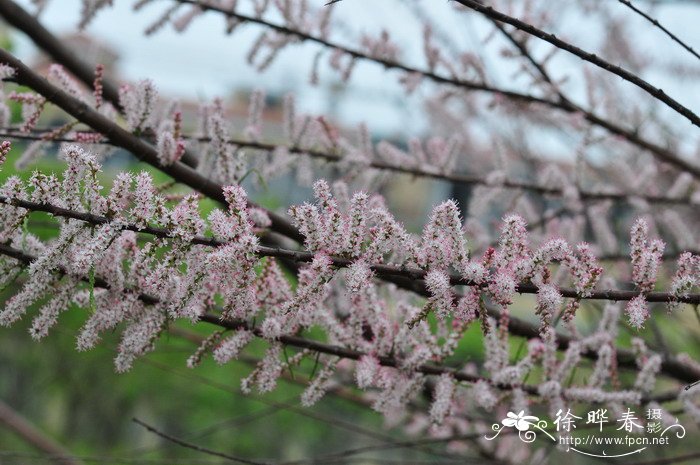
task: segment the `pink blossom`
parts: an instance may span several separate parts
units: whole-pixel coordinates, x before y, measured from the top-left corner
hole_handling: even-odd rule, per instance
[[[484,283],[488,279],[489,275],[488,271],[482,263],[474,261],[470,261],[462,267],[461,272],[463,278],[475,284],[479,285]]]
[[[572,275],[574,284],[577,291],[581,297],[586,297],[592,292],[599,280],[603,270],[598,264],[597,260],[592,252],[589,244],[585,243],[576,244],[576,254],[572,254],[567,257],[564,262],[570,270]]]
[[[135,188],[133,194],[134,206],[131,211],[131,215],[136,225],[140,227],[145,227],[155,219],[156,209],[158,206],[156,194],[151,178],[146,172],[141,172],[135,178]]]
[[[494,300],[499,304],[505,307],[511,304],[513,296],[515,295],[517,283],[512,273],[505,271],[501,271],[496,274],[489,285],[488,290]]]
[[[648,225],[646,221],[640,218],[635,223],[632,228],[630,243],[632,263],[632,281],[644,292],[650,292],[653,288],[656,281],[656,277],[665,246],[663,242],[659,240],[649,240],[648,235]]]
[[[94,78],[93,85],[93,91],[94,105],[96,109],[100,108],[103,102],[103,85],[104,69],[104,65],[98,63],[95,68]]]
[[[426,275],[426,284],[428,289],[431,294],[428,304],[434,308],[438,317],[444,318],[453,313],[454,309],[454,298],[450,284],[449,277],[445,272],[433,270]]]
[[[346,274],[347,288],[349,293],[358,293],[369,287],[374,276],[374,274],[365,261],[355,261],[348,269]]]
[[[239,330],[233,335],[223,341],[214,349],[213,354],[214,359],[219,364],[224,364],[232,359],[237,358],[242,349],[250,342],[253,337],[253,334],[245,330]]]
[[[641,329],[646,321],[650,316],[647,302],[644,295],[639,295],[628,302],[625,311],[628,317],[630,325],[637,329]]]
[[[129,370],[137,358],[154,349],[155,341],[163,329],[165,322],[165,317],[162,311],[158,307],[154,307],[146,310],[140,315],[124,330],[118,349],[118,353],[114,363],[116,371],[121,373]]]
[[[152,80],[144,80],[134,85],[124,85],[120,87],[119,92],[120,104],[124,110],[126,117],[127,126],[131,131],[135,132],[143,130],[152,126],[154,109],[158,97],[158,93]]]
[[[472,390],[472,394],[476,403],[479,407],[483,408],[488,411],[492,410],[495,406],[497,404],[498,400],[493,393],[491,388],[487,382],[483,380],[479,380],[473,385]]]
[[[325,394],[328,389],[333,385],[332,375],[334,374],[337,361],[334,360],[326,363],[318,372],[314,378],[309,384],[302,394],[301,399],[302,406],[309,407],[315,405]]]
[[[517,215],[509,215],[503,218],[503,225],[499,242],[499,253],[497,261],[497,266],[504,267],[525,256],[528,250],[527,239],[527,233],[526,224],[523,218]]]
[[[481,293],[475,288],[467,292],[459,299],[455,312],[455,317],[460,319],[465,323],[469,323],[475,320],[478,316],[481,310]]]
[[[430,416],[433,423],[441,424],[449,413],[455,389],[455,383],[452,377],[448,374],[444,374],[440,376],[434,390],[434,397],[430,409]]]
[[[560,310],[563,303],[563,299],[557,288],[552,285],[543,285],[538,290],[536,301],[537,301],[536,313],[539,315],[542,320],[543,325],[547,325],[551,323],[552,319]]]
[[[448,200],[434,208],[429,221],[423,230],[421,248],[419,252],[418,262],[427,268],[434,268],[443,269],[453,266],[457,267],[466,262],[466,242],[462,230],[462,223],[457,205],[453,200]]]
[[[39,309],[38,315],[33,319],[31,327],[29,331],[33,339],[37,340],[47,336],[50,328],[54,326],[57,322],[59,314],[67,310],[70,303],[72,293],[76,284],[74,280],[68,278],[68,281],[59,287],[53,297]]]
[[[248,114],[248,122],[244,132],[249,139],[256,140],[261,136],[262,128],[262,114],[265,103],[265,93],[262,89],[257,89],[251,93]]]
[[[369,355],[364,355],[357,361],[355,376],[358,387],[362,389],[365,389],[374,385],[374,381],[381,367],[376,357]]]
[[[700,286],[700,257],[689,252],[683,252],[680,256],[677,263],[677,270],[671,282],[670,290],[672,294],[676,299],[687,296],[694,287]],[[667,304],[669,310],[675,309],[678,305],[676,301],[672,301]]]
[[[11,148],[11,142],[4,140],[0,145],[0,165],[2,165],[5,161],[8,153],[10,152]]]

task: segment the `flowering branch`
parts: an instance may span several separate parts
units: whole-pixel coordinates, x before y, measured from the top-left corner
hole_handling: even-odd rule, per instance
[[[94,76],[94,65],[83,62],[75,51],[69,49],[53,34],[47,29],[33,16],[12,0],[0,0],[0,14],[9,24],[27,34],[35,44],[43,50],[57,62],[64,66],[87,86],[92,87]],[[105,76],[102,80],[102,92],[105,99],[117,109],[121,107],[119,100],[118,86]]]
[[[380,170],[446,181],[461,185],[494,186],[487,176],[435,171],[394,164],[379,160],[373,160],[367,163],[368,167]],[[249,148],[270,153],[283,149],[290,154],[310,157],[323,160],[327,162],[342,162],[347,161],[343,155],[299,146],[258,141],[253,141],[243,138],[229,138],[226,143],[232,146],[243,148]],[[611,200],[627,202],[631,199],[642,199],[650,204],[671,205],[681,205],[696,204],[687,196],[673,196],[641,193],[599,192],[582,189],[577,191],[579,198],[584,201],[593,202]],[[532,192],[548,196],[562,196],[567,194],[563,188],[553,187],[532,182],[510,179],[506,179],[496,185],[499,188]],[[16,132],[11,128],[0,128],[0,137],[13,139],[75,143],[81,142],[80,138],[74,137],[47,137],[53,135],[54,131],[35,131],[31,134]],[[206,136],[181,135],[182,140],[202,142],[211,142],[213,138]],[[92,143],[112,145],[111,141],[105,140]],[[101,134],[87,132],[82,134],[86,137]]]
[[[418,75],[439,84],[447,84],[473,91],[485,92],[521,102],[538,104],[572,113],[581,114],[585,120],[594,125],[605,129],[611,133],[624,138],[631,143],[651,153],[660,160],[677,167],[681,170],[690,173],[700,180],[700,168],[678,156],[668,149],[643,138],[635,131],[626,129],[613,121],[583,108],[567,99],[552,100],[537,96],[494,87],[484,83],[466,80],[460,78],[443,76],[432,71],[427,71],[403,64],[395,60],[376,56],[349,48],[295,28],[272,23],[262,18],[243,14],[203,0],[172,0],[178,3],[194,5],[204,11],[213,11],[238,21],[257,24],[274,31],[304,41],[309,41],[340,52],[353,58],[376,62],[386,69],[394,69],[404,71],[410,75]],[[658,93],[668,99],[663,92],[657,89]],[[498,22],[503,20],[494,17]]]
[[[368,355],[360,351],[321,342],[293,335],[280,335],[276,340],[285,345],[357,361]],[[227,319],[215,314],[205,313],[198,317],[199,321],[206,322],[230,330],[244,330],[261,339],[269,339],[264,333],[262,329],[251,326],[247,321]],[[448,374],[455,380],[470,383],[476,383],[481,382],[492,383],[492,380],[462,372],[454,368],[427,364],[415,367],[415,371],[426,375],[439,376]],[[0,244],[0,253],[20,261],[28,265],[34,262],[36,258],[17,249]],[[531,395],[536,396],[540,395],[537,386],[531,385],[506,383],[502,384],[495,383],[495,387],[506,390],[516,388],[521,389]],[[664,402],[676,400],[677,392],[668,392],[643,398],[643,402]],[[396,368],[400,368],[404,365],[394,357],[380,356],[376,359],[381,366]],[[160,299],[147,294],[139,293],[137,298],[150,306],[160,303]],[[107,289],[109,285],[102,277],[95,277],[94,286]],[[83,278],[86,282],[89,278]]]
[[[630,301],[644,294],[647,302],[679,302],[694,305],[700,305],[700,294],[689,294],[678,297],[671,293],[663,292],[655,292],[629,291],[613,289],[593,291],[582,297],[578,290],[571,288],[558,288],[562,297],[593,300]],[[111,220],[107,217],[88,213],[78,212],[46,203],[38,203],[14,198],[10,198],[0,195],[0,203],[35,211],[42,211],[56,216],[75,219],[96,225],[108,224]],[[397,266],[376,263],[366,265],[379,276],[388,276],[408,278],[414,280],[425,280],[429,272],[423,269],[404,266]],[[259,246],[256,252],[258,256],[279,258],[299,263],[311,263],[315,257],[315,253],[303,251],[298,251],[276,247]],[[150,234],[162,238],[171,238],[179,236],[177,232],[161,228],[131,224],[124,224],[120,229]],[[460,285],[481,287],[485,289],[493,284],[488,282],[476,282],[456,274],[450,274],[449,281],[451,285]],[[218,240],[212,237],[195,236],[189,241],[193,244],[215,247],[220,247],[228,245],[225,241]],[[340,257],[329,256],[331,266],[339,268],[346,268],[353,265],[354,260]],[[539,287],[533,284],[521,283],[515,287],[515,292],[523,294],[535,294],[539,293]]]
[[[346,82],[361,59],[398,71],[407,97],[424,81],[435,82],[414,95],[423,103],[432,134],[407,138],[405,145],[376,139],[365,123],[349,129],[333,117],[299,113],[292,94],[271,112],[263,89],[251,92],[246,121],[239,132],[221,98],[200,105],[194,130],[189,106],[161,98],[150,79],[120,86],[114,108],[105,92],[104,66],[80,78],[89,90],[68,75],[79,61],[50,66],[45,80],[6,51],[0,49],[0,79],[21,84],[6,95],[0,88],[0,131],[34,141],[14,162],[19,170],[56,142],[65,142],[58,155],[67,165],[62,175],[36,171],[28,179],[10,175],[0,188],[0,287],[14,290],[0,309],[0,325],[9,326],[30,315],[30,337],[45,338],[65,312],[75,307],[90,310],[75,342],[79,351],[93,349],[105,335],[121,329],[114,367],[122,373],[158,345],[162,335],[184,320],[216,326],[186,361],[192,369],[209,356],[219,365],[241,357],[251,343],[265,351],[241,385],[242,393],[272,391],[285,372],[311,373],[300,400],[309,407],[340,385],[356,384],[358,398],[391,421],[417,422],[417,431],[449,438],[482,426],[469,412],[512,404],[509,422],[545,405],[552,416],[578,404],[602,404],[616,413],[628,404],[661,411],[665,421],[670,415],[659,403],[678,400],[684,413],[700,419],[696,387],[661,392],[660,375],[692,386],[700,377],[700,365],[685,353],[671,354],[662,337],[649,349],[643,339],[653,310],[700,304],[700,256],[694,253],[700,167],[684,154],[687,140],[656,111],[664,103],[681,113],[688,109],[631,72],[608,63],[619,59],[643,70],[646,62],[615,28],[603,45],[610,60],[603,60],[545,32],[545,24],[561,11],[524,5],[529,24],[472,0],[451,3],[457,12],[475,4],[495,26],[483,45],[494,37],[514,72],[510,81],[538,91],[509,91],[492,84],[482,53],[458,46],[417,4],[408,6],[422,27],[423,65],[416,65],[388,31],[362,34],[355,46],[331,38],[343,25],[331,20],[331,8],[314,9],[307,0],[250,0],[247,9],[240,0],[169,0],[166,11],[145,31],[149,35],[167,24],[183,32],[195,18],[210,10],[224,16],[228,34],[244,22],[263,27],[247,58],[261,72],[288,45],[307,41],[319,45],[310,78],[313,85],[320,82],[323,53],[330,51],[328,63]],[[406,228],[388,207],[399,180],[393,172],[448,182],[427,184],[431,189],[450,187],[464,205],[446,199],[434,206],[425,224],[410,219]],[[564,94],[566,76],[550,75],[547,63],[561,48],[632,82],[657,98],[622,106],[616,83],[585,63],[578,84],[588,100],[585,109]],[[250,202],[242,185],[285,176],[293,169],[300,185],[313,186],[313,201],[287,205],[287,216],[271,213]],[[103,187],[101,158],[124,149],[172,178],[159,187],[148,173],[117,172],[109,188]],[[40,42],[54,39],[42,26],[6,9],[13,3],[0,0],[0,12]],[[619,228],[626,228],[633,209],[629,259],[604,270],[600,260],[620,249]],[[61,127],[36,129],[49,103],[71,116]],[[55,216],[51,240],[32,234],[34,211]],[[547,159],[547,149],[563,143],[577,157],[569,164]],[[86,2],[80,27],[111,2]],[[483,356],[463,357],[467,337],[483,343]],[[528,43],[529,35],[551,42],[543,59]],[[576,314],[590,309],[601,310],[592,327],[584,327]],[[667,238],[679,253],[675,268],[661,262],[670,255],[660,237]],[[7,140],[0,145],[0,164],[16,154]],[[198,153],[196,170],[182,162],[188,149]],[[319,179],[314,169],[324,167],[335,182]],[[297,241],[268,242],[272,231]],[[534,137],[530,126],[547,129],[548,137]],[[618,152],[610,161],[599,156],[607,149]],[[631,350],[619,328],[633,334]],[[527,318],[510,315],[526,308],[531,302]],[[609,10],[586,2],[587,11]],[[182,184],[190,189],[175,193],[169,188]],[[264,135],[279,131],[281,143]]]
[[[15,71],[13,78],[20,84],[24,85],[45,96],[50,101],[80,121],[106,137],[114,145],[122,148],[132,153],[139,159],[157,168],[182,183],[218,202],[225,202],[222,186],[208,179],[181,162],[176,162],[166,166],[160,162],[157,150],[152,146],[124,129],[109,119],[82,102],[53,85],[35,73],[23,63],[4,49],[0,49],[0,62],[10,65]],[[270,228],[274,231],[298,241],[302,239],[298,231],[291,225],[287,219],[272,212],[268,212],[271,223]]]
[[[88,87],[93,87],[95,83],[99,83],[99,93],[97,93],[97,100],[103,97],[123,114],[124,110],[120,101],[118,86],[100,72],[98,81],[95,76],[95,70],[92,65],[82,61],[78,54],[68,48],[53,34],[40,23],[38,19],[30,14],[19,5],[11,0],[0,0],[0,15],[11,25],[25,33],[35,44],[79,79]],[[184,153],[180,160],[185,164],[192,167],[196,167],[197,161],[191,153]]]

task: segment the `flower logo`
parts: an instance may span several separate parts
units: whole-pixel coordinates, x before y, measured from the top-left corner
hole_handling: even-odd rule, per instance
[[[518,413],[508,412],[506,417],[500,423],[494,423],[491,428],[495,433],[492,437],[484,436],[486,440],[493,440],[505,429],[515,427],[518,431],[518,436],[523,442],[530,443],[536,439],[537,433],[534,428],[545,434],[553,441],[557,441],[552,435],[543,428],[547,428],[547,422],[535,416],[526,415],[523,410]],[[529,427],[533,427],[532,431]]]
[[[540,419],[538,417],[526,415],[524,411],[520,411],[517,415],[512,412],[507,412],[507,418],[502,420],[502,424],[507,427],[516,427],[520,431],[528,431],[529,427],[534,423],[532,422],[536,422]]]

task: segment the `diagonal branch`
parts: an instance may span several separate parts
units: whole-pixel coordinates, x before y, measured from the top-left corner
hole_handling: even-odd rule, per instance
[[[42,25],[37,19],[12,0],[0,0],[0,16],[12,26],[26,34],[34,43],[48,54],[54,60],[67,68],[70,72],[87,86],[91,88],[94,78],[94,64],[88,64],[81,59],[76,52],[65,46],[63,42]],[[117,109],[122,109],[119,100],[118,86],[109,79],[105,77],[102,82],[104,98],[108,101]]]
[[[168,434],[160,431],[152,426],[151,426],[136,418],[132,418],[133,422],[143,427],[150,432],[155,434],[175,444],[209,455],[226,459],[230,461],[247,465],[269,465],[269,462],[261,462],[234,456],[202,447],[196,444],[188,442]]]
[[[0,203],[6,204],[31,210],[49,213],[55,216],[70,218],[96,225],[109,223],[111,219],[104,216],[70,210],[50,204],[33,202],[0,195]],[[558,288],[562,297],[592,300],[628,301],[640,295],[641,291],[631,291],[612,289],[594,291],[586,296],[581,296],[579,292],[572,288]],[[380,276],[398,277],[413,280],[424,280],[428,272],[421,268],[374,263],[369,265],[370,269]],[[314,252],[292,250],[279,247],[258,246],[256,252],[259,257],[271,257],[283,259],[298,263],[304,263],[311,262],[315,256]],[[679,302],[694,305],[700,305],[700,294],[690,294],[678,297],[666,292],[650,292],[644,294],[648,302]],[[170,238],[177,237],[173,231],[167,229],[154,227],[142,227],[132,224],[127,224],[122,229],[150,234],[162,238]],[[189,241],[193,244],[213,247],[226,246],[226,242],[218,240],[212,237],[196,236]],[[449,276],[452,285],[477,286],[484,288],[489,284],[478,284],[459,275],[454,273]],[[353,264],[353,259],[335,256],[329,256],[334,267],[345,268]],[[521,283],[517,287],[517,292],[523,294],[537,294],[539,289],[535,284]]]
[[[440,172],[402,165],[396,165],[380,160],[374,160],[364,165],[374,169],[446,181],[463,185],[479,185],[505,189],[526,191],[549,196],[564,196],[564,189],[542,185],[537,183],[512,179],[507,179],[497,185],[490,183],[484,175]],[[307,156],[329,162],[344,162],[344,158],[336,153],[292,145],[255,141],[240,138],[232,138],[227,140],[228,144],[238,147],[242,147],[269,152],[282,148],[294,155]],[[642,199],[652,204],[677,205],[689,205],[693,203],[687,196],[681,197],[674,197],[652,194],[615,192],[601,192],[582,190],[578,192],[581,200],[593,202],[607,200],[627,202],[631,198]],[[31,134],[26,134],[15,131],[12,127],[0,128],[0,138],[49,141],[44,136],[51,134],[51,130],[41,131],[36,131]],[[211,142],[211,137],[199,137],[183,135],[181,139],[202,142]],[[54,142],[72,142],[81,143],[78,139],[66,136],[50,138]],[[109,140],[95,143],[113,145]]]
[[[4,425],[37,449],[51,456],[55,462],[61,465],[81,465],[83,462],[75,458],[59,444],[39,430],[25,418],[4,402],[0,400],[0,424]]]
[[[657,20],[635,6],[634,6],[632,2],[628,0],[617,0],[622,4],[626,6],[633,11],[658,28],[666,34],[671,39],[682,47],[687,51],[700,60],[700,56],[694,49],[679,38],[673,33],[665,27]]]
[[[208,179],[190,167],[180,162],[167,166],[162,165],[159,160],[156,149],[151,145],[122,128],[117,124],[79,100],[69,95],[34,72],[18,59],[4,49],[0,49],[0,61],[16,69],[14,78],[18,84],[27,86],[74,117],[79,121],[105,136],[114,145],[120,147],[132,153],[139,159],[157,168],[181,183],[186,185],[212,199],[221,203],[225,202],[222,186]],[[273,212],[267,212],[272,222],[270,229],[299,242],[303,240],[302,236],[286,217]]]
[[[242,22],[260,25],[281,34],[294,37],[300,40],[315,43],[324,47],[340,51],[353,58],[373,62],[381,65],[386,69],[400,70],[412,74],[417,74],[437,84],[445,84],[472,91],[485,92],[504,97],[521,103],[542,105],[569,113],[578,113],[591,124],[602,128],[653,154],[657,159],[690,173],[700,180],[700,167],[680,157],[668,149],[641,137],[636,131],[624,128],[615,122],[566,100],[553,100],[533,95],[505,89],[497,88],[481,82],[471,81],[453,77],[444,76],[431,71],[427,71],[392,60],[375,57],[367,53],[347,47],[293,28],[273,23],[261,18],[247,15],[232,11],[204,0],[171,0],[183,4],[196,5],[204,11],[216,12],[230,18],[234,18]]]
[[[614,65],[600,58],[595,54],[588,52],[530,24],[496,10],[490,6],[486,6],[474,0],[455,0],[459,3],[492,19],[509,24],[525,32],[551,44],[622,78],[640,88],[678,113],[685,117],[694,125],[700,127],[700,117],[679,102],[667,95],[663,90],[652,85],[645,80],[620,66]]]
[[[0,0],[0,14],[9,24],[25,33],[37,46],[43,50],[56,62],[62,65],[89,88],[93,86],[94,72],[94,64],[85,63],[75,51],[70,49],[63,44],[61,40],[44,27],[37,19],[12,0]],[[105,99],[122,113],[122,109],[119,98],[118,86],[106,77],[102,78],[102,91]],[[198,160],[190,153],[185,152],[180,160],[188,166],[196,167]]]
[[[293,335],[282,335],[277,340],[282,344],[311,351],[353,360],[358,360],[366,354],[360,351],[317,341]],[[452,368],[435,365],[424,364],[417,367],[414,371],[428,375],[435,375],[450,374],[455,380],[471,383],[482,381],[493,383],[493,381]],[[241,320],[222,319],[220,315],[210,314],[203,314],[198,320],[227,329],[236,330],[244,329],[251,332],[258,338],[265,339],[260,329],[256,328]],[[661,371],[678,380],[691,382],[700,378],[700,373],[690,367],[673,360],[663,359]],[[13,258],[26,265],[30,264],[37,258],[0,242],[0,254]],[[634,353],[622,349],[617,349],[618,365],[636,368]],[[655,395],[643,397],[642,402],[654,401],[661,402],[674,401],[678,393],[669,391]],[[510,332],[512,323],[528,326],[531,333],[529,337],[538,337],[539,331],[537,327],[511,317],[508,328]],[[396,358],[384,356],[378,358],[380,364],[389,367],[401,367],[400,362]],[[138,299],[148,305],[153,305],[161,302],[158,298],[148,294],[138,293]],[[531,395],[539,395],[537,385],[516,385]],[[557,339],[560,349],[565,349],[572,340],[564,335],[557,335]],[[109,289],[109,285],[103,278],[95,276],[94,287]],[[593,359],[597,359],[597,352],[589,351],[581,355]],[[497,387],[507,390],[517,386],[497,384]],[[88,282],[88,278],[84,276],[83,281]],[[517,335],[526,335],[512,332]],[[60,267],[59,271],[64,272]]]

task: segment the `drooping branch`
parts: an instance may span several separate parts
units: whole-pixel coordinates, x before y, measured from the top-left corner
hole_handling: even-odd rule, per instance
[[[675,42],[697,58],[700,59],[700,55],[690,46],[683,41],[676,35],[661,24],[657,19],[652,17],[647,13],[638,8],[629,0],[618,0],[619,2],[627,7],[662,31],[665,34]]]
[[[147,430],[171,442],[186,448],[194,450],[201,453],[226,459],[226,460],[247,465],[270,465],[266,462],[256,461],[234,456],[221,452],[215,451],[181,439],[160,431],[154,427],[147,424],[137,418],[133,418],[132,421],[137,424],[143,427]]]

